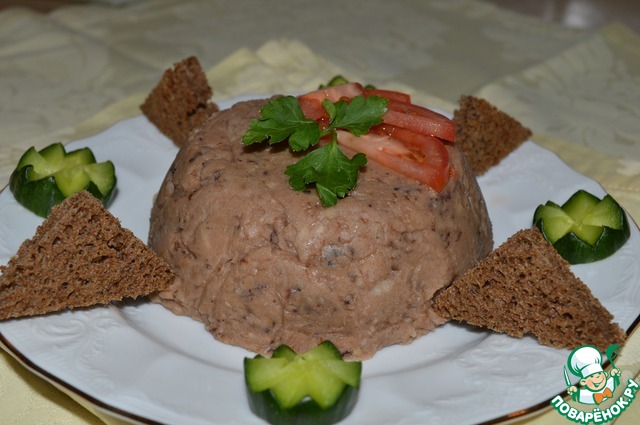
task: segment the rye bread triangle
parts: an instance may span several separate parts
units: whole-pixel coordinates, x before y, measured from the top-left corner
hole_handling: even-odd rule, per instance
[[[191,56],[174,64],[173,68],[166,69],[160,80],[147,97],[145,101],[140,107],[145,116],[165,135],[178,146],[182,146],[187,140],[192,130],[198,127],[206,121],[210,115],[219,110],[218,106],[211,99],[213,93],[206,76],[196,56]]]
[[[612,322],[613,316],[593,295],[587,285],[574,275],[568,264],[544,238],[538,230],[534,228],[517,232],[473,268],[468,270],[451,285],[437,293],[433,301],[435,311],[443,317],[490,329],[516,337],[521,337],[527,334],[534,336],[543,344],[560,348],[573,348],[583,345],[592,345],[604,351],[611,343],[622,344],[627,336],[618,324]]]
[[[173,272],[164,260],[158,256],[129,230],[122,227],[118,219],[105,209],[102,203],[84,190],[76,194],[53,208],[48,218],[38,228],[32,238],[23,242],[17,253],[2,270],[0,278],[0,319],[37,315],[69,309],[109,303],[126,297],[137,298],[165,288],[173,279]]]
[[[456,125],[456,142],[466,156],[473,171],[477,175],[481,175],[491,168],[499,163],[510,153],[531,137],[532,132],[513,117],[491,104],[487,100],[472,96],[462,96],[459,101],[459,107],[454,111],[453,120]]]

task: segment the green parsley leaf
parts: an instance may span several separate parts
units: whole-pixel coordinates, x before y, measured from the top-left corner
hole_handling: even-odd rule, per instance
[[[343,198],[356,184],[360,168],[367,163],[366,156],[360,152],[350,159],[341,151],[337,143],[337,135],[334,133],[332,142],[314,150],[296,163],[287,167],[285,174],[290,176],[289,183],[294,190],[300,191],[306,189],[308,185],[315,183],[316,189],[322,203],[326,207],[336,205],[338,197]]]
[[[251,121],[249,129],[242,138],[242,142],[247,145],[268,140],[270,144],[278,143],[288,138],[291,149],[296,152],[305,150],[319,142],[321,129],[315,121],[305,118],[297,99],[293,96],[285,96],[271,100],[262,108],[260,118]]]
[[[329,80],[327,84],[320,84],[318,88],[318,89],[322,89],[327,88],[338,85],[349,83],[349,80],[343,76],[339,74],[337,74]],[[373,84],[367,84],[363,87],[368,88],[376,88]]]
[[[321,89],[338,85],[345,84],[349,82],[346,78],[341,75],[336,75],[326,84],[321,84],[319,85],[319,89]]]
[[[260,111],[260,118],[252,120],[242,140],[247,145],[268,140],[271,145],[287,139],[292,150],[297,152],[306,150],[318,144],[321,138],[329,135],[333,138],[330,143],[312,151],[296,163],[287,167],[285,174],[289,176],[290,186],[295,190],[301,191],[314,183],[322,204],[326,207],[334,205],[351,190],[355,187],[360,168],[367,163],[366,155],[359,153],[349,159],[338,146],[336,129],[348,130],[357,136],[367,133],[373,125],[381,124],[389,100],[375,96],[365,97],[361,95],[353,97],[349,102],[342,100],[335,103],[325,99],[322,103],[330,118],[330,123],[323,132],[321,125],[310,119],[305,118],[297,98],[293,96],[284,96],[270,100]]]
[[[385,112],[389,102],[388,100],[377,96],[365,97],[360,95],[352,98],[348,103],[343,100],[333,103],[327,100],[323,100],[323,105],[329,114],[331,122],[330,127],[332,129],[340,128],[348,130],[358,137],[369,132],[371,126],[382,123],[382,116]]]

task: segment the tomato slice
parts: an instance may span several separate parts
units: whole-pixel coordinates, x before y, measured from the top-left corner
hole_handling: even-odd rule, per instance
[[[448,149],[440,139],[455,141],[455,125],[452,120],[432,110],[410,103],[410,96],[404,93],[390,90],[364,88],[358,83],[348,83],[329,87],[299,96],[299,103],[305,117],[316,121],[325,127],[329,122],[329,117],[321,102],[325,99],[335,102],[344,99],[348,101],[358,95],[370,96],[375,95],[389,100],[388,110],[383,116],[383,124],[372,127],[369,133],[358,137],[348,131],[337,130],[338,142],[354,151],[363,153],[370,159],[436,190],[441,191],[455,172],[450,166]]]
[[[445,116],[436,112],[418,105],[390,100],[387,111],[383,117],[383,121],[388,124],[408,129],[419,133],[432,135],[451,142],[455,141],[455,126],[454,122]]]
[[[437,138],[418,134],[413,144],[406,144],[386,134],[382,134],[377,130],[358,137],[347,131],[337,130],[338,142],[343,145],[357,152],[362,152],[370,159],[379,163],[384,166],[430,187],[439,192],[446,186],[450,176],[448,151],[442,142]]]
[[[299,96],[298,100],[303,100],[314,99],[320,102],[325,99],[335,102],[343,98],[351,99],[356,96],[363,94],[363,86],[359,83],[346,83],[325,88]]]
[[[363,94],[363,86],[358,83],[347,83],[328,87],[312,92],[304,94],[298,97],[298,101],[305,117],[325,124],[329,121],[329,117],[326,111],[322,105],[322,101],[327,99],[334,103],[342,99],[349,100],[356,96]]]
[[[328,120],[329,118],[328,114],[322,105],[322,101],[315,98],[310,98],[302,97],[298,99],[298,102],[305,118],[310,119],[316,121]]]
[[[401,142],[410,146],[422,148],[427,147],[436,141],[440,144],[443,144],[439,139],[433,136],[416,132],[408,129],[383,123],[382,124],[371,127],[370,131],[379,134],[389,136]]]
[[[416,132],[387,124],[382,124],[371,128],[372,133],[388,136],[402,143],[410,149],[417,150],[421,153],[421,157],[420,161],[424,161],[425,165],[437,171],[433,176],[433,181],[429,185],[438,191],[445,186],[449,179],[453,174],[450,172],[454,169],[450,167],[449,153],[444,143],[436,137]]]
[[[411,103],[411,99],[410,95],[402,92],[391,90],[380,89],[370,88],[365,88],[363,92],[364,96],[369,96],[373,95],[387,99],[396,101],[404,103]]]

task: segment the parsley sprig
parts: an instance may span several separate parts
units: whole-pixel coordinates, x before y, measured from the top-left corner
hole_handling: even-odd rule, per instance
[[[295,96],[283,96],[269,101],[260,111],[260,118],[251,121],[248,130],[242,138],[243,143],[248,145],[265,141],[274,144],[287,140],[290,147],[294,152],[302,152],[310,149],[318,144],[321,138],[330,135],[330,142],[312,150],[297,162],[287,167],[285,173],[289,178],[289,184],[294,190],[301,191],[314,184],[322,204],[326,207],[335,205],[339,198],[345,197],[356,185],[360,168],[367,164],[367,160],[365,154],[359,153],[350,158],[343,153],[337,142],[337,129],[346,130],[357,136],[365,135],[373,125],[381,124],[389,100],[375,96],[355,96],[348,102],[341,100],[335,103],[325,99],[322,104],[329,117],[329,125],[323,130],[319,123],[305,117]]]

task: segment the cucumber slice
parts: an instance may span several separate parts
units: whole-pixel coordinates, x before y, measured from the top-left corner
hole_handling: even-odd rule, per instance
[[[272,354],[272,358],[276,358],[283,357],[287,359],[292,360],[296,357],[296,353],[289,347],[285,345],[280,345],[280,346],[276,348]]]
[[[323,409],[327,409],[334,405],[345,386],[346,382],[335,374],[330,371],[321,362],[309,366],[306,371],[307,390],[310,397],[320,405]],[[333,360],[340,362],[343,360]]]
[[[606,226],[615,229],[622,229],[624,226],[625,216],[624,212],[610,195],[606,195],[601,201],[588,212],[582,221],[583,224],[597,226]]]
[[[259,355],[252,359],[245,358],[244,363],[245,377],[250,407],[254,413],[272,424],[332,424],[341,420],[351,412],[356,403],[361,377],[361,362],[348,362],[343,360],[339,351],[331,342],[325,341],[314,348],[302,354],[297,354],[286,345],[280,345],[269,359]]]
[[[94,155],[89,148],[83,148],[67,153],[64,147],[61,143],[55,143],[44,148],[38,152],[32,147],[23,155],[18,164],[17,168],[21,168],[31,164],[33,167],[30,173],[31,180],[38,180],[54,174],[66,168],[73,167],[77,165],[84,165],[91,164],[96,162]]]
[[[588,244],[593,246],[597,241],[601,235],[604,229],[604,226],[599,226],[587,225],[583,223],[581,224],[576,224],[571,228],[571,232],[573,233],[580,239]]]
[[[96,163],[95,157],[90,149],[85,147],[77,150],[66,153],[66,154],[61,164],[61,168],[72,167],[78,165],[87,165]]]
[[[353,368],[350,363],[339,360],[326,360],[319,363],[325,368],[327,372],[334,374],[347,384],[353,387],[359,387],[360,373],[354,373]]]
[[[608,257],[618,250],[630,238],[630,230],[625,212],[610,195],[606,195],[602,200],[595,196],[583,190],[579,190],[571,196],[561,207],[550,201],[536,209],[533,220],[535,226],[539,228],[544,236],[565,259],[572,264],[588,263]]]
[[[97,187],[101,194],[105,195],[109,193],[115,186],[116,181],[114,164],[110,161],[107,161],[99,163],[94,163],[84,166],[84,170],[91,182],[93,182]]]
[[[69,168],[63,168],[56,172],[52,175],[54,178],[58,187],[65,197],[69,197],[89,185],[90,179],[83,167],[77,165]]]
[[[62,143],[54,143],[44,148],[39,152],[42,157],[49,163],[54,164],[60,164],[64,159],[66,151]]]
[[[282,380],[287,378],[285,368],[290,361],[285,358],[274,358],[257,357],[248,362],[245,360],[245,374],[252,376],[251,380],[246,380],[250,391],[257,392],[263,391],[272,388]]]
[[[341,354],[337,348],[329,341],[325,341],[314,348],[298,356],[306,360],[341,360],[342,358]]]
[[[66,198],[81,190],[87,190],[106,205],[112,198],[117,181],[115,173],[115,167],[111,161],[97,163],[93,153],[88,147],[68,152],[61,143],[54,143],[38,151],[33,147],[29,148],[22,156],[10,178],[10,189],[18,202],[33,212],[43,217],[47,217],[51,208]]]
[[[27,209],[42,217],[47,217],[52,206],[64,201],[65,197],[58,187],[53,176],[46,177],[38,180],[31,180],[30,175],[33,166],[26,166],[13,172],[10,178],[9,188],[14,195],[15,199]]]
[[[25,167],[30,165],[31,167],[30,175],[31,179],[36,180],[44,177],[51,174],[49,169],[47,160],[33,147],[31,147],[23,154],[17,165],[16,170],[21,169]]]
[[[569,232],[574,224],[574,220],[559,206],[549,202],[545,205],[542,205],[537,208],[534,214],[534,223],[544,217],[545,219],[543,223],[546,235],[548,240],[553,243]]]
[[[583,219],[590,210],[600,202],[600,199],[593,195],[583,190],[578,190],[562,205],[562,209],[577,222],[581,223]]]

